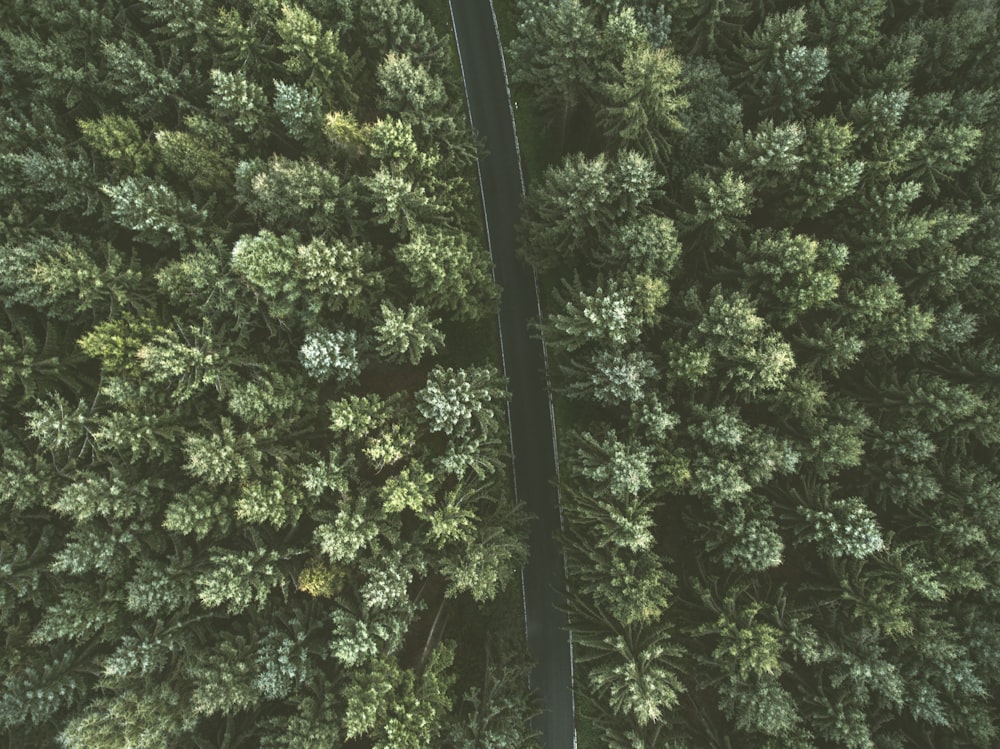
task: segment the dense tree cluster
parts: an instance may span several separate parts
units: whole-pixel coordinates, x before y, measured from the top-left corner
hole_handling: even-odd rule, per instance
[[[499,625],[495,600],[523,558],[522,517],[510,498],[503,406],[506,396],[489,344],[496,300],[471,181],[477,147],[469,129],[449,45],[409,0],[138,0],[15,0],[0,4],[0,432],[0,744],[12,747],[382,747],[523,747],[531,744],[522,646]]]
[[[521,0],[519,35],[509,46],[516,93],[548,118],[565,152],[530,186],[521,245],[550,290],[543,332],[552,355],[560,412],[563,498],[579,688],[603,748],[992,747],[1000,741],[1000,601],[1000,455],[1000,139],[1000,31],[997,2],[870,0],[775,2]]]

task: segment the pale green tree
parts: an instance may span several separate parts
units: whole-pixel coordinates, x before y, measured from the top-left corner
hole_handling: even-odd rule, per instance
[[[155,150],[157,155],[173,172],[190,181],[191,186],[206,190],[218,190],[231,187],[236,164],[234,143],[232,136],[226,127],[208,118],[198,115],[189,115],[184,119],[185,130],[160,130],[155,133]]]
[[[688,181],[689,191],[693,198],[692,210],[681,212],[678,219],[682,239],[688,237],[698,247],[705,250],[719,250],[728,241],[742,231],[746,224],[746,218],[753,206],[754,186],[730,168],[717,177],[706,174],[694,174]]]
[[[431,321],[427,307],[412,305],[405,309],[399,309],[390,302],[382,302],[381,307],[382,320],[375,328],[378,355],[389,361],[398,361],[407,360],[416,366],[425,353],[435,354],[444,341],[444,335],[435,327],[441,322],[440,317]]]
[[[126,691],[114,696],[94,701],[89,708],[73,717],[59,735],[60,744],[67,749],[111,749],[125,744],[137,747],[151,747],[177,741],[197,723],[193,713],[186,714],[189,704],[172,685],[160,683],[143,692]]]
[[[92,120],[79,120],[77,124],[89,145],[125,175],[141,173],[149,166],[152,160],[152,149],[147,137],[142,132],[137,122],[133,118],[112,114],[104,114],[100,118]]]
[[[637,218],[645,213],[662,182],[650,160],[633,151],[624,151],[610,159],[603,153],[589,159],[580,154],[567,157],[559,164],[548,168],[526,202],[524,210],[522,248],[527,259],[541,272],[604,244],[612,235],[615,228]]]
[[[839,273],[847,263],[848,251],[846,245],[825,241],[821,242],[804,235],[792,235],[786,231],[777,233],[767,232],[755,233],[748,248],[738,256],[748,276],[747,288],[763,290],[774,302],[775,311],[767,313],[768,318],[791,322],[810,309],[824,306],[835,298],[840,286]]]
[[[165,114],[166,104],[172,97],[179,96],[182,88],[181,80],[175,73],[157,64],[157,54],[150,43],[137,34],[112,39],[103,38],[99,49],[92,49],[92,54],[98,54],[108,70],[103,84],[116,94],[124,109],[135,117],[147,117],[152,113]]]
[[[177,492],[163,513],[163,526],[166,530],[183,534],[191,534],[198,539],[204,538],[212,533],[224,534],[232,527],[231,509],[229,501],[220,501],[213,491],[191,489]]]
[[[161,328],[135,354],[141,370],[155,383],[168,383],[173,386],[171,397],[178,403],[186,401],[195,396],[204,387],[213,385],[220,390],[224,389],[224,382],[229,379],[225,364],[227,350],[213,342],[211,333],[189,326],[183,327]]]
[[[255,670],[253,656],[253,644],[246,635],[224,633],[207,647],[198,649],[189,655],[184,667],[185,674],[192,682],[190,709],[202,715],[225,714],[231,715],[251,709],[261,700],[261,693],[254,685]]]
[[[414,60],[411,56],[390,51],[379,66],[377,73],[378,81],[382,90],[384,106],[390,113],[418,121],[427,118],[439,116],[444,111],[447,104],[447,95],[443,82],[428,71],[426,66]]]
[[[599,286],[592,295],[579,287],[564,283],[567,294],[565,299],[558,290],[554,295],[559,310],[549,315],[543,331],[547,345],[556,351],[572,352],[582,347],[594,344],[601,348],[608,347],[616,349],[637,343],[641,330],[634,297],[618,288],[618,284],[612,283],[606,291]]]
[[[322,131],[324,116],[322,96],[313,88],[275,80],[275,95],[273,105],[282,123],[291,136],[304,143],[309,143],[315,140]]]
[[[736,390],[752,394],[780,388],[795,365],[793,352],[788,343],[758,315],[755,305],[743,294],[727,294],[717,287],[711,291],[711,300],[696,328],[698,334],[708,344],[710,355],[720,363],[725,362],[728,376]]]
[[[259,472],[261,464],[262,454],[252,433],[237,430],[230,419],[222,418],[219,424],[219,429],[206,434],[192,432],[187,435],[184,441],[184,451],[186,458],[184,468],[187,473],[213,486],[218,486],[226,483],[244,480]]]
[[[609,492],[612,497],[623,499],[637,495],[652,488],[654,457],[651,448],[631,442],[621,442],[613,432],[602,439],[584,431],[579,437],[579,446],[575,452],[574,459],[578,472],[600,490]]]
[[[308,375],[317,381],[324,382],[332,377],[341,383],[355,380],[361,371],[357,341],[357,334],[353,331],[339,330],[334,332],[319,330],[308,333],[299,351],[299,359]]]
[[[630,717],[641,725],[657,722],[679,702],[684,686],[671,661],[679,652],[678,646],[672,642],[670,630],[657,621],[647,624],[617,625],[607,621],[601,611],[578,602],[575,607],[581,616],[578,629],[581,652],[580,660],[586,664],[588,685],[619,717]]]
[[[400,667],[394,658],[378,657],[368,671],[354,671],[344,690],[346,708],[342,719],[345,734],[349,739],[367,735],[376,749],[423,749],[434,744],[443,729],[442,718],[450,709],[452,703],[447,691],[454,678],[446,672],[454,658],[454,646],[443,644],[435,648],[421,673]]]
[[[212,89],[209,100],[214,113],[224,122],[232,122],[244,132],[249,133],[257,129],[268,108],[267,96],[262,86],[250,80],[241,72],[227,72],[214,68],[211,72]]]
[[[671,135],[682,127],[676,115],[686,104],[686,100],[679,94],[681,61],[667,49],[655,49],[646,42],[627,48],[622,64],[599,86],[604,99],[598,111],[598,120],[603,131],[613,147],[635,149],[660,164],[664,164],[671,151]]]
[[[367,192],[372,206],[374,219],[378,223],[387,226],[392,233],[401,238],[407,238],[423,224],[441,217],[445,211],[427,191],[424,187],[416,184],[414,180],[383,166],[370,177],[363,178],[362,182]]]
[[[331,30],[323,28],[323,24],[302,5],[283,3],[281,7],[281,18],[274,24],[280,38],[279,49],[285,54],[284,67],[306,85],[323,94],[328,109],[338,104],[349,107],[353,106],[356,101],[352,79],[355,72],[347,54],[340,48],[338,34]]]
[[[764,115],[779,114],[783,116],[800,115],[807,111],[829,69],[827,50],[822,47],[812,47],[802,44],[807,33],[805,8],[798,8],[787,12],[768,15],[750,37],[742,50],[745,62],[744,77],[749,87],[760,100]]]
[[[195,580],[199,600],[206,606],[212,608],[225,606],[227,612],[231,615],[239,614],[252,604],[257,608],[261,608],[272,591],[282,583],[284,578],[276,563],[278,557],[273,551],[237,551],[221,550],[211,554],[207,567]]]
[[[681,248],[674,222],[670,219],[654,214],[645,214],[632,221],[625,223],[612,233],[607,245],[594,255],[594,264],[600,269],[617,274],[624,268],[628,275],[636,274],[636,281],[642,276],[665,282],[673,275],[676,263],[681,253]]]
[[[437,366],[428,374],[426,386],[416,393],[418,409],[431,430],[457,436],[461,436],[478,427],[480,431],[488,431],[496,403],[506,396],[500,385],[498,374],[490,367],[477,367],[458,369]]]
[[[332,521],[320,524],[314,532],[316,543],[320,550],[334,563],[352,563],[362,550],[372,543],[381,530],[382,516],[364,497],[342,502]]]
[[[812,746],[812,737],[802,726],[803,721],[792,693],[782,686],[778,678],[772,675],[754,675],[746,679],[733,676],[723,680],[719,687],[719,707],[735,724],[736,728],[747,733],[773,737],[787,746],[803,747]]]
[[[505,589],[514,577],[515,570],[524,564],[527,558],[527,547],[514,526],[523,520],[522,516],[511,507],[501,507],[494,517],[480,518],[475,527],[457,550],[447,554],[441,565],[442,572],[448,580],[446,596],[455,597],[467,593],[474,601],[483,602],[492,600]],[[485,514],[485,510],[480,510],[480,515]]]
[[[657,369],[648,354],[643,351],[624,352],[613,350],[598,350],[581,362],[561,366],[560,370],[572,380],[565,388],[566,394],[575,398],[593,400],[604,405],[615,406],[638,403],[645,395],[647,383],[657,375]]]
[[[339,235],[351,236],[356,227],[356,191],[353,185],[341,180],[337,174],[313,159],[293,159],[282,156],[273,156],[267,163],[258,158],[240,162],[235,169],[236,192],[238,200],[253,213],[265,221],[266,226],[278,233],[301,233],[307,226],[318,239],[333,229]]]
[[[101,191],[111,199],[111,214],[120,225],[135,232],[138,238],[155,246],[162,246],[173,243],[184,247],[191,239],[198,237],[202,226],[207,218],[207,211],[192,203],[186,203],[168,185],[145,178],[128,177],[119,183],[102,185]]]

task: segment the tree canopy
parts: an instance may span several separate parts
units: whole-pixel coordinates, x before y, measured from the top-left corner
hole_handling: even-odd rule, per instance
[[[520,0],[518,36],[510,45],[516,98],[551,122],[547,143],[560,149],[531,181],[521,231],[523,255],[539,270],[557,405],[571,609],[581,702],[582,747],[842,747],[846,749],[995,746],[1000,718],[997,703],[997,496],[997,214],[1000,78],[996,2],[633,2]]]
[[[369,2],[156,0],[68,3],[6,2],[0,10],[0,529],[0,745],[14,747],[429,747],[531,747],[530,703],[515,573],[525,554],[524,520],[510,493],[501,378],[493,328],[496,300],[473,180],[479,147],[469,128],[449,40],[408,0]]]

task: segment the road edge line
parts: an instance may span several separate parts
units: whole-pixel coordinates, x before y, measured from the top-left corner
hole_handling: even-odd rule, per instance
[[[454,44],[460,68],[466,102],[467,119],[474,135],[476,130],[469,99],[466,76],[453,8],[453,0],[448,0],[449,10],[451,18]],[[477,153],[476,164],[484,222],[483,226],[491,261],[490,265],[491,273],[495,287],[499,288],[496,277],[496,269],[494,260],[493,245],[490,233],[487,207],[483,183],[482,171]],[[510,400],[509,393],[504,402],[508,420],[508,438],[511,461],[514,502],[522,507],[524,506],[518,495],[516,465],[514,453]],[[496,317],[502,368],[505,379],[509,382],[509,378],[502,333],[503,329],[499,306],[498,307]],[[520,575],[522,586],[522,607],[524,623],[525,639],[528,635],[527,606],[524,582],[524,565],[521,565]],[[515,127],[515,145],[516,143],[516,125]]]
[[[545,378],[556,480],[556,493],[560,532],[565,533],[564,519],[562,507],[561,481],[559,451],[547,346],[541,327],[544,319],[541,303],[541,295],[537,271],[532,266],[539,330],[539,338],[542,346],[543,362]],[[494,26],[495,36],[500,56],[515,147],[522,198],[526,197],[526,189],[522,159],[505,56],[497,17],[493,0],[489,0],[489,4]],[[569,627],[568,631],[570,654],[570,670],[571,704],[573,712],[573,747],[577,747],[575,688],[576,683],[573,629]],[[565,552],[561,550],[565,586],[564,595],[569,596],[569,578]],[[448,0],[450,8],[452,0]]]

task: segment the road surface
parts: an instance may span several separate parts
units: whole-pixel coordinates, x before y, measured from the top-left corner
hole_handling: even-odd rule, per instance
[[[497,283],[501,286],[500,330],[505,372],[511,394],[509,409],[516,495],[534,517],[530,528],[529,559],[522,573],[528,648],[535,661],[530,683],[542,697],[543,713],[536,721],[545,749],[573,749],[576,745],[571,640],[564,608],[565,597],[564,560],[554,537],[560,525],[556,483],[556,458],[542,344],[529,333],[528,322],[538,322],[539,312],[536,278],[528,266],[514,257],[514,230],[520,214],[523,184],[504,64],[492,4],[487,0],[449,0],[472,126],[486,140],[488,156],[480,160],[479,169],[487,233]]]

